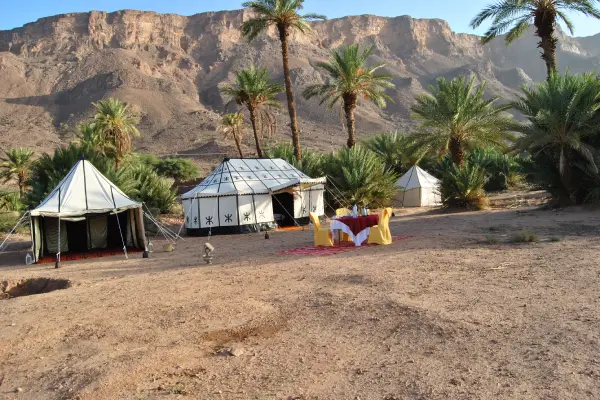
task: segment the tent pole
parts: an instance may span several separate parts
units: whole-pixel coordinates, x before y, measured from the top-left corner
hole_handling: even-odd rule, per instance
[[[114,197],[113,189],[111,185],[111,197],[112,197],[115,214],[115,216],[117,220],[120,236],[123,245],[123,249],[126,260],[128,257],[126,247],[123,236],[119,218],[117,211],[116,204]]]
[[[55,265],[55,269],[60,267],[60,252],[61,232],[60,228],[61,226],[60,212],[61,206],[61,189],[59,186],[58,195],[58,236],[57,253],[56,257],[57,257]]]

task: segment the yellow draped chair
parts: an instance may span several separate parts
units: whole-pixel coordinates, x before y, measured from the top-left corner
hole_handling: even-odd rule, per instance
[[[325,246],[330,247],[334,246],[331,231],[325,227],[322,227],[320,223],[319,218],[315,213],[309,212],[309,218],[313,225],[314,235],[314,246]]]
[[[340,208],[336,209],[336,216],[340,217],[347,216],[351,214],[350,210],[346,208]],[[353,241],[347,233],[342,232],[340,236],[340,240],[346,242],[351,242]]]
[[[371,244],[387,245],[392,243],[392,239],[391,232],[389,226],[389,222],[392,212],[392,208],[385,208],[380,216],[378,225],[371,227],[370,233],[368,239],[368,243]]]

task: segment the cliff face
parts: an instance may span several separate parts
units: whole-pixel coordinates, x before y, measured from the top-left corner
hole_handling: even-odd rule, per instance
[[[282,81],[280,45],[273,31],[249,44],[240,36],[239,27],[249,16],[246,11],[204,13],[188,17],[127,10],[113,13],[96,12],[69,14],[45,18],[10,31],[0,32],[0,146],[28,145],[46,150],[69,140],[76,124],[93,114],[91,103],[114,95],[132,104],[140,115],[143,138],[136,143],[139,149],[163,154],[186,151],[193,153],[227,152],[233,149],[215,130],[226,103],[218,89],[231,81],[234,71],[253,63],[267,67],[274,79]],[[411,125],[409,107],[415,95],[420,93],[438,76],[452,77],[465,74],[489,81],[489,93],[509,98],[519,85],[544,78],[544,66],[538,55],[535,38],[530,34],[507,49],[501,40],[482,47],[477,36],[453,33],[445,21],[414,19],[407,16],[388,18],[365,15],[348,17],[313,24],[314,34],[309,36],[294,35],[291,39],[290,60],[304,144],[325,149],[345,142],[338,114],[300,98],[302,87],[324,79],[313,67],[313,61],[326,59],[331,49],[347,43],[373,44],[376,49],[373,61],[385,62],[387,72],[393,75],[397,89],[389,93],[396,101],[382,112],[370,105],[361,106],[358,113],[359,135],[371,134],[382,130],[401,129]],[[558,64],[577,72],[596,68],[600,62],[600,36],[579,39],[561,36]],[[284,110],[279,112],[279,133],[274,140],[282,140],[290,134]]]

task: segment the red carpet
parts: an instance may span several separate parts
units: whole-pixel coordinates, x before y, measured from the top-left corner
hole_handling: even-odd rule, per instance
[[[120,255],[124,255],[123,250],[121,249],[97,249],[99,250],[94,250],[83,253],[71,253],[67,252],[61,254],[61,262],[66,261],[81,260],[95,258],[106,257]],[[38,260],[38,264],[51,263],[56,263],[56,255],[49,255],[43,257]],[[127,251],[128,255],[135,253],[141,253],[143,250],[135,248],[128,248]]]
[[[334,255],[345,252],[353,251],[375,246],[379,246],[375,244],[368,244],[366,243],[358,247],[351,242],[343,242],[339,244],[336,243],[334,247],[316,247],[312,246],[308,247],[302,247],[290,250],[286,250],[278,252],[277,254],[281,254],[290,255],[288,254],[299,255],[324,256]],[[410,238],[412,236],[395,236],[391,239],[394,241]]]

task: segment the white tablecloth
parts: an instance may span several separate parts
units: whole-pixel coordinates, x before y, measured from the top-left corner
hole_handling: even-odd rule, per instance
[[[335,230],[340,230],[345,233],[349,235],[349,236],[355,244],[355,246],[360,246],[364,241],[368,239],[370,232],[370,227],[363,230],[356,235],[355,235],[347,225],[340,221],[333,219],[330,224],[330,229],[333,236]]]

